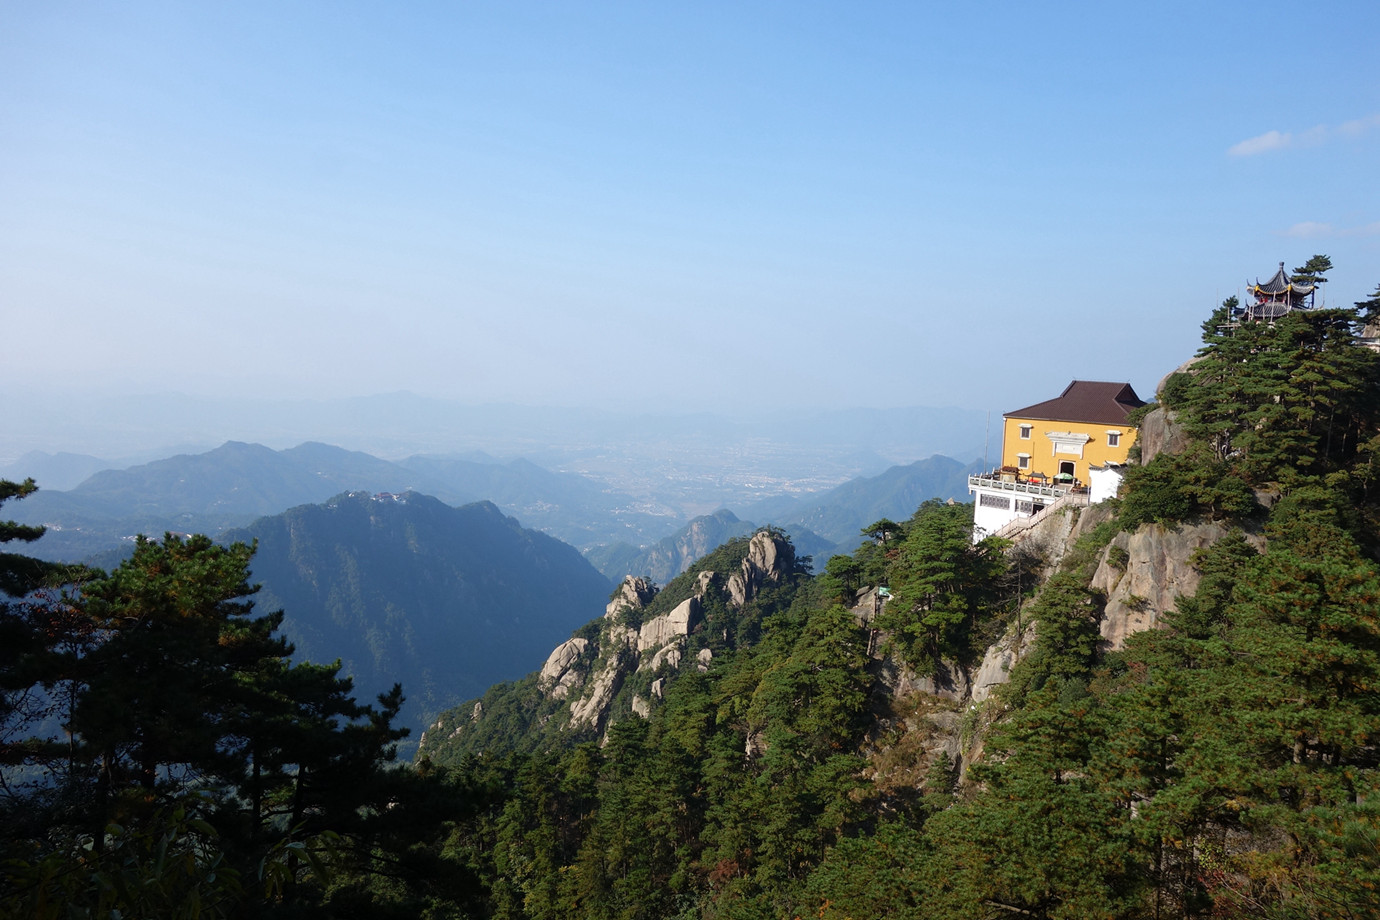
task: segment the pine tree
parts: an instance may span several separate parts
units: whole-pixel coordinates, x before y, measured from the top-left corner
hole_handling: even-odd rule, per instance
[[[1324,254],[1318,254],[1309,258],[1303,266],[1295,267],[1290,276],[1290,281],[1295,284],[1307,284],[1314,285],[1326,282],[1325,274],[1333,269],[1333,264],[1328,256]]]
[[[1380,285],[1377,285],[1376,291],[1366,300],[1356,302],[1355,307],[1359,314],[1360,321],[1364,324],[1371,324],[1380,323]]]
[[[933,669],[940,657],[954,657],[966,664],[974,651],[969,640],[978,621],[996,600],[997,582],[1006,566],[1003,541],[988,537],[974,546],[971,539],[971,509],[967,506],[931,500],[922,505],[910,522],[887,572],[892,595],[877,625],[894,633],[911,665],[924,673]]]
[[[212,779],[228,779],[242,769],[245,754],[240,734],[242,705],[253,674],[266,662],[285,658],[291,651],[285,640],[273,636],[282,614],[253,618],[248,567],[253,548],[242,543],[223,549],[204,536],[184,538],[169,534],[160,544],[140,537],[133,556],[107,577],[85,587],[82,607],[108,638],[83,661],[86,688],[73,716],[73,727],[101,760],[102,785],[109,793],[132,781],[152,792],[171,768]]]

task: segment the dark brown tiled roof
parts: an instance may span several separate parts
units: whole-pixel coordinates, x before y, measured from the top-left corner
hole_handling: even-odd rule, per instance
[[[1128,383],[1124,383],[1075,380],[1071,382],[1059,397],[1006,413],[1004,417],[1116,425],[1124,424],[1127,414],[1144,403]]]
[[[1292,282],[1284,267],[1285,263],[1281,262],[1276,273],[1269,281],[1261,283],[1258,278],[1254,286],[1248,284],[1249,290],[1258,295],[1276,295],[1288,292],[1300,297],[1314,291],[1315,285]]]

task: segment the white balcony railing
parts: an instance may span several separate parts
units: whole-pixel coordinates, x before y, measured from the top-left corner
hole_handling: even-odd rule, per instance
[[[1049,483],[1022,482],[1003,479],[1000,475],[985,474],[969,477],[969,490],[982,489],[1024,494],[1049,498],[1059,498],[1074,490],[1075,486]]]

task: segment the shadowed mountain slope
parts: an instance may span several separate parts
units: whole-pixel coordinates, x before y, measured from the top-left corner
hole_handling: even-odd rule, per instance
[[[296,645],[299,660],[342,661],[364,700],[400,681],[410,701],[404,711],[406,723],[417,727],[440,708],[531,670],[558,643],[605,605],[611,585],[571,547],[541,532],[525,529],[488,501],[455,508],[425,495],[378,496],[349,492],[317,505],[301,506],[225,534],[224,540],[259,541],[252,574],[264,586],[258,602],[262,610],[285,609],[284,632]]]

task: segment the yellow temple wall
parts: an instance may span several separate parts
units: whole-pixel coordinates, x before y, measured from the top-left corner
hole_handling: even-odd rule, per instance
[[[1074,477],[1084,485],[1090,481],[1089,467],[1114,462],[1125,463],[1130,448],[1136,441],[1137,429],[1127,425],[1028,419],[1009,417],[1004,419],[1002,465],[1019,469],[1021,474],[1041,473],[1050,478],[1058,474],[1061,460],[1074,463]],[[1051,432],[1085,435],[1088,439],[1081,447],[1081,454],[1066,449],[1056,452],[1054,439],[1048,437]],[[1115,446],[1109,445],[1109,433],[1120,433],[1119,443]],[[1030,437],[1024,440],[1020,435],[1022,425],[1030,425]],[[1029,454],[1029,466],[1021,468],[1019,454]]]

